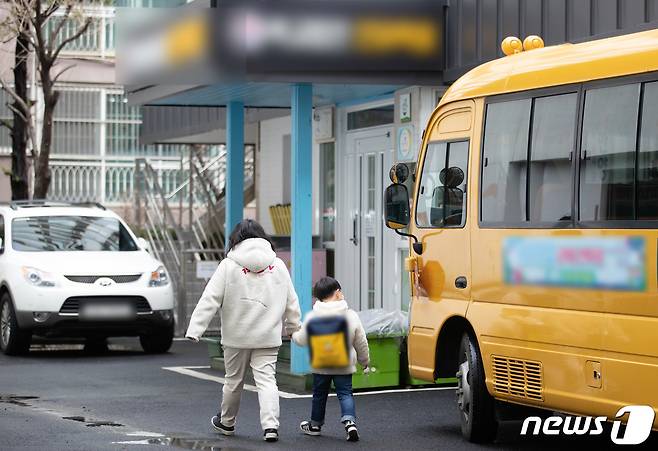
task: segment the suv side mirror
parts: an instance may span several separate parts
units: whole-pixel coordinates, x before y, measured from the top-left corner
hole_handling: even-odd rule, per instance
[[[405,228],[410,223],[410,209],[408,192],[406,186],[399,183],[394,183],[386,188],[384,204],[385,210],[385,222],[387,227],[396,230]]]
[[[150,252],[150,246],[148,242],[148,241],[141,237],[138,237],[137,240],[138,247],[148,252]]]

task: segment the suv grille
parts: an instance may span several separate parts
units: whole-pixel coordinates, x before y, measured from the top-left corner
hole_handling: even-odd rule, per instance
[[[138,314],[147,314],[152,313],[151,306],[145,298],[140,296],[77,296],[66,299],[59,312],[62,314],[77,315],[82,305],[88,303],[100,303],[127,302],[134,305]]]
[[[507,357],[492,355],[492,362],[495,392],[538,401],[543,401],[543,395],[542,366],[540,362],[530,361]]]
[[[107,276],[99,275],[64,275],[68,280],[79,283],[91,284],[95,283],[98,279],[103,278],[108,278],[119,284],[124,283],[128,283],[137,281],[141,278],[142,274],[135,274],[131,275],[111,275]]]

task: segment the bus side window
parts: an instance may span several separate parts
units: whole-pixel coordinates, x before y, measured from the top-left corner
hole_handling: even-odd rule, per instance
[[[572,163],[576,126],[577,92],[508,101],[495,102],[488,105],[486,114],[482,174],[481,203],[481,220],[486,223],[541,224],[566,224],[571,221]]]
[[[439,228],[446,227],[463,227],[466,219],[466,182],[469,141],[459,141],[457,142],[432,142],[428,144],[422,171],[416,213],[416,222],[419,227]]]
[[[587,221],[612,220],[634,220],[634,190],[637,123],[641,89],[639,83],[626,85],[586,90],[581,149],[580,199],[580,219]]]
[[[580,221],[632,220],[657,220],[658,214],[655,205],[658,198],[658,134],[656,125],[658,121],[658,81],[592,89],[586,91],[581,150],[580,197]],[[609,108],[612,103],[615,107]]]
[[[644,92],[639,154],[638,159],[638,166],[637,183],[638,203],[637,220],[658,220],[658,210],[656,206],[658,199],[658,82],[645,84]]]

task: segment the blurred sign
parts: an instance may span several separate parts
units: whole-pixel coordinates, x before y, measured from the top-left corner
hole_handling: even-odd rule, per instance
[[[503,246],[504,272],[504,281],[509,284],[541,285],[586,288],[628,290],[633,291],[642,291],[646,289],[645,240],[640,237],[612,237],[560,238],[538,237],[510,237],[505,240]]]
[[[324,108],[316,109],[313,114],[313,135],[316,141],[328,140],[333,138],[333,107]]]
[[[197,279],[206,279],[204,280],[210,279],[218,267],[220,261],[197,261],[196,264],[196,275]]]
[[[118,83],[135,85],[160,83],[181,84],[214,83],[227,80],[310,81],[334,81],[337,76],[368,82],[368,75],[380,82],[394,80],[382,78],[383,73],[408,77],[410,73],[440,74],[444,60],[444,0],[393,0],[384,2],[348,0],[337,2],[302,0],[282,0],[274,2],[245,0],[240,2],[223,2],[212,8],[188,7],[119,11],[117,61]]]

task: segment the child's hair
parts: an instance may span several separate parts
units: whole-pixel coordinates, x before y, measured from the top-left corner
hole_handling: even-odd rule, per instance
[[[261,238],[267,240],[270,244],[274,252],[275,248],[274,245],[268,234],[264,230],[262,226],[257,221],[250,219],[245,219],[235,226],[230,235],[228,243],[227,252],[246,239],[255,238]]]
[[[324,277],[319,280],[315,283],[313,290],[313,296],[319,300],[323,301],[331,296],[337,290],[341,289],[339,282],[335,279],[331,277]]]

